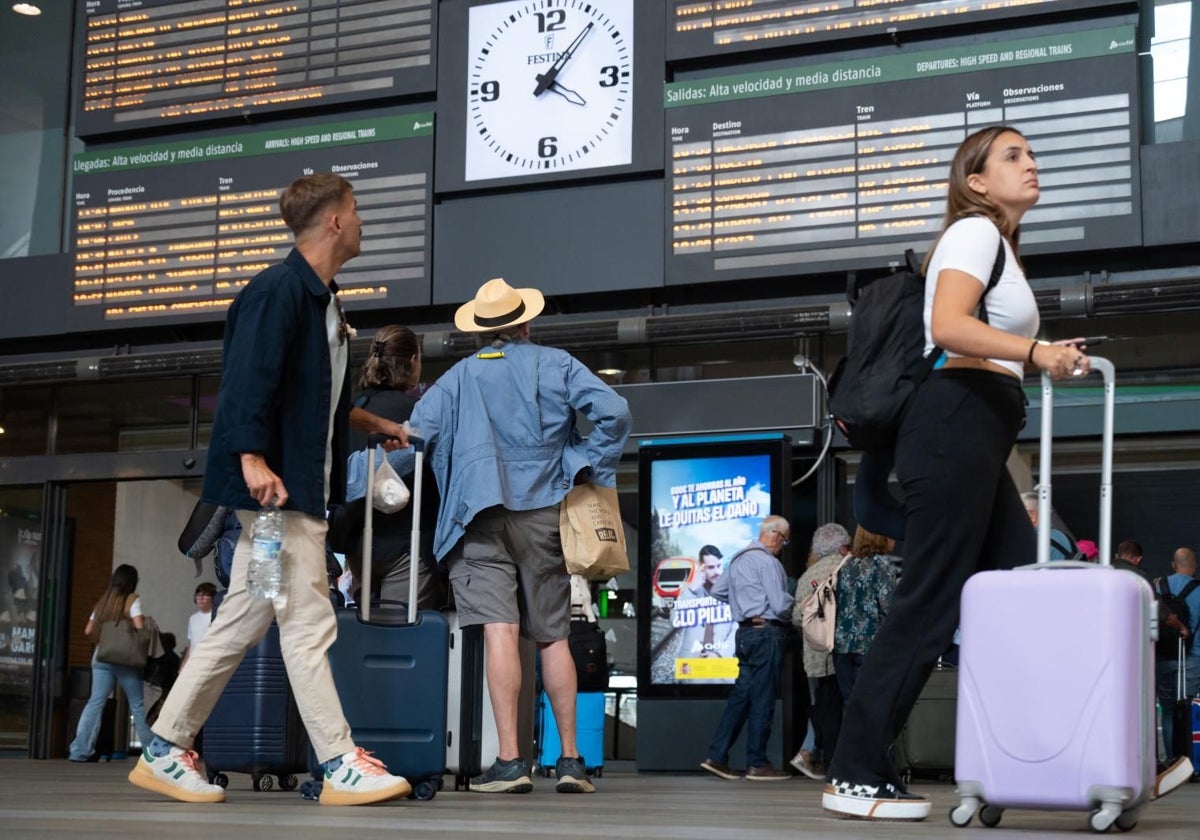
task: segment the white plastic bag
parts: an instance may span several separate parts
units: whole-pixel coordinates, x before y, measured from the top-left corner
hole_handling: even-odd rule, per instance
[[[381,449],[377,456],[380,460],[380,464],[376,470],[373,485],[372,501],[374,509],[385,514],[392,514],[400,511],[409,503],[411,494],[407,486],[389,463]]]

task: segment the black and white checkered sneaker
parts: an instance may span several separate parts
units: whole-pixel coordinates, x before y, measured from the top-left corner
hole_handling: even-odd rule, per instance
[[[858,784],[832,779],[824,787],[822,802],[823,810],[838,817],[857,819],[885,821],[917,821],[925,819],[931,811],[931,801],[925,797],[905,792],[888,783],[877,785]]]

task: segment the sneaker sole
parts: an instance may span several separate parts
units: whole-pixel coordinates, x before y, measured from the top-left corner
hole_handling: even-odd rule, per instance
[[[533,785],[531,780],[527,775],[514,780],[499,780],[491,782],[479,783],[472,782],[469,787],[469,791],[484,793],[499,793],[522,794],[533,792]]]
[[[790,761],[789,764],[802,774],[810,779],[817,781],[824,781],[824,777],[813,770],[809,767],[803,765],[795,761]]]
[[[726,780],[740,780],[743,776],[735,774],[727,774],[715,768],[708,766],[702,764],[700,768],[713,775]]]
[[[341,791],[333,789],[332,785],[327,782],[323,785],[321,793],[318,800],[320,805],[343,806],[366,805],[406,797],[412,790],[411,785],[405,780],[401,780],[391,787],[364,791]]]
[[[747,774],[745,778],[747,781],[758,782],[774,782],[787,781],[793,778],[790,774],[786,774],[777,776],[762,776]]]
[[[822,808],[827,813],[840,818],[880,821],[920,821],[926,819],[931,812],[932,804],[928,801],[916,801],[868,799],[837,794],[827,787],[822,796]]]
[[[218,792],[205,793],[186,790],[158,778],[140,757],[138,762],[128,776],[128,780],[134,785],[146,790],[164,795],[175,800],[190,803],[219,803],[226,801],[226,795],[223,789]]]
[[[1177,789],[1191,778],[1193,770],[1190,760],[1185,757],[1171,766],[1161,779],[1156,780],[1154,791],[1154,799],[1163,797]]]
[[[555,790],[559,793],[595,793],[595,786],[587,779],[579,779],[569,776],[559,777]]]

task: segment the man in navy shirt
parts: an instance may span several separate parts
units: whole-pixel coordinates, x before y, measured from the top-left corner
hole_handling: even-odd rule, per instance
[[[350,414],[347,381],[350,330],[337,299],[334,274],[361,250],[362,223],[350,183],[336,174],[314,174],[295,180],[280,196],[281,216],[295,236],[295,247],[282,263],[261,271],[239,293],[229,309],[224,336],[222,377],[208,454],[201,499],[235,510],[243,528],[233,555],[228,591],[217,619],[187,659],[153,727],[155,734],[128,778],[134,785],[184,802],[224,802],[224,788],[208,783],[199,769],[193,741],[242,658],[276,621],[287,672],[311,744],[325,771],[321,804],[363,804],[406,796],[412,787],[354,744],[341,707],[326,654],[336,637],[336,619],[327,594],[325,550],[327,504],[341,499],[345,486],[345,428],[348,417],[358,428],[407,442],[399,425],[358,409]],[[249,596],[245,586],[252,549],[252,526],[260,507],[279,506],[286,521],[281,550],[283,582],[274,599]]]

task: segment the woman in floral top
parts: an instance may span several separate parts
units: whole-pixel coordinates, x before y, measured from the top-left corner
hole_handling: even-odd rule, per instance
[[[869,532],[859,525],[856,531],[852,548],[853,557],[842,566],[838,579],[836,596],[837,610],[834,650],[834,664],[840,690],[844,699],[849,699],[864,657],[886,614],[898,579],[896,564],[890,554],[896,544],[893,539]]]

